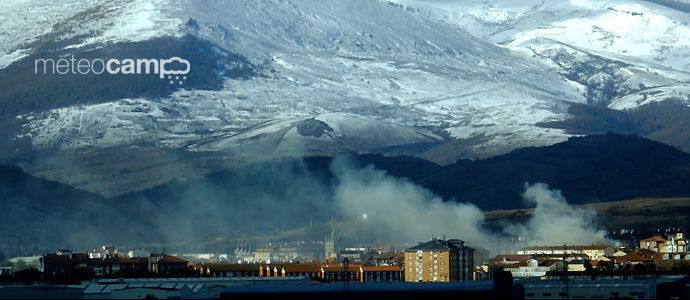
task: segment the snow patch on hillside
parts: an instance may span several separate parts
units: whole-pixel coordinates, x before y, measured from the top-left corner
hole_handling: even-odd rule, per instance
[[[476,36],[493,43],[524,47],[541,39],[549,39],[598,53],[612,55],[637,61],[641,59],[649,63],[662,65],[668,68],[685,71],[690,71],[690,41],[685,37],[690,36],[690,11],[680,11],[664,4],[673,0],[655,1],[606,0],[549,1],[531,0],[526,1],[438,0],[388,0],[413,8],[421,10],[432,17],[460,27]]]
[[[686,103],[690,108],[690,86],[684,85],[686,86],[672,86],[652,88],[622,97],[611,103],[608,107],[612,109],[621,110],[633,110],[649,104],[672,100],[681,103]]]

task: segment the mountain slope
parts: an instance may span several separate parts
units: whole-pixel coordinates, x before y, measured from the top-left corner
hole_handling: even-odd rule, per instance
[[[690,177],[690,155],[663,144],[634,136],[608,134],[571,138],[565,142],[550,146],[520,149],[504,155],[474,161],[464,160],[451,165],[440,166],[421,159],[402,156],[388,157],[377,155],[356,155],[350,167],[361,168],[371,165],[396,177],[404,177],[442,196],[447,200],[472,203],[485,210],[522,208],[520,195],[526,183],[544,182],[561,191],[570,203],[579,204],[604,202],[642,197],[669,197],[690,195],[690,189],[686,184]],[[305,185],[289,183],[296,178],[317,182],[330,187],[334,178],[331,168],[332,157],[307,157],[302,159],[287,159],[270,161],[231,171],[217,172],[203,180],[199,180],[160,186],[149,191],[129,193],[121,199],[137,198],[155,202],[163,202],[173,199],[182,200],[193,191],[202,186],[217,194],[214,198],[230,199],[234,189],[239,187],[243,190],[268,185],[272,191],[281,194],[281,187]],[[286,176],[286,172],[298,172],[299,176]],[[291,203],[294,199],[287,197],[285,201]],[[273,172],[281,176],[269,176]],[[315,195],[323,195],[323,190]]]
[[[516,51],[525,51],[555,67],[567,78],[585,86],[589,103],[606,105],[620,97],[652,87],[683,85],[690,80],[690,58],[687,54],[690,46],[685,38],[690,32],[690,5],[685,2],[670,0],[642,1],[626,0],[588,1],[494,1],[490,3],[483,1],[464,1],[398,0],[397,2],[416,8],[436,19],[458,26],[484,40],[505,46]]]
[[[570,203],[580,204],[629,199],[640,196],[661,197],[689,195],[690,189],[683,183],[690,179],[690,155],[663,144],[636,137],[608,135],[571,138],[566,142],[547,147],[520,149],[505,155],[477,161],[461,161],[442,170],[435,180],[424,184],[443,195],[472,202],[485,209],[498,208],[509,208],[517,203],[506,199],[517,199],[524,182],[547,182],[552,186],[561,190]]]
[[[390,0],[411,11],[462,29],[483,40],[501,45],[516,52],[527,53],[556,69],[558,73],[582,87],[590,105],[622,111],[637,123],[618,133],[631,133],[651,138],[687,150],[688,132],[681,129],[687,126],[688,110],[683,106],[690,107],[690,91],[687,86],[690,81],[690,44],[685,37],[690,33],[690,5],[687,1],[669,0],[543,1],[504,1],[406,0]],[[570,113],[576,119],[563,122],[577,123],[590,129],[606,120],[593,120],[593,115],[583,116]],[[655,115],[658,120],[653,122],[657,128],[652,129],[646,128],[650,121],[638,121]],[[603,126],[583,133],[601,133],[611,130],[612,126]],[[679,108],[679,111],[668,112],[658,106]],[[576,103],[569,111],[583,112]],[[578,120],[584,118],[595,123],[586,125]],[[582,134],[583,130],[566,131],[571,134]],[[654,103],[667,102],[660,105]]]
[[[56,13],[40,24],[53,24],[36,39],[27,38],[17,27],[31,26],[26,32],[38,32],[33,26],[4,15],[12,27],[6,39],[17,38],[25,42],[8,44],[2,51],[13,58],[0,72],[0,81],[14,82],[9,71],[29,65],[36,57],[72,55],[79,57],[107,50],[104,55],[122,56],[135,50],[142,56],[170,55],[155,49],[166,49],[161,41],[197,41],[202,51],[190,51],[193,68],[190,81],[177,90],[153,84],[160,92],[140,90],[129,81],[109,81],[108,92],[98,89],[104,82],[85,77],[74,97],[60,94],[48,103],[25,106],[22,111],[5,109],[25,130],[10,139],[18,143],[29,140],[35,152],[90,150],[148,142],[175,149],[193,145],[195,151],[226,151],[211,145],[227,145],[226,139],[260,127],[266,123],[317,117],[333,112],[355,116],[350,122],[366,119],[387,123],[381,128],[398,128],[404,132],[392,135],[405,137],[418,128],[460,139],[483,136],[467,150],[468,156],[483,156],[505,152],[523,145],[543,145],[565,140],[563,132],[536,127],[536,123],[566,118],[564,101],[585,102],[582,92],[562,76],[533,59],[487,43],[453,27],[413,14],[397,6],[378,1],[233,1],[202,3],[197,1],[123,1],[118,2],[92,1],[73,14],[61,13],[62,2],[56,1]],[[406,138],[379,143],[375,137],[388,135],[382,132],[353,149],[359,151],[371,151],[364,144],[403,146],[410,142]],[[5,4],[20,16],[31,11],[32,1],[24,4]],[[135,11],[150,16],[151,22],[129,24],[121,20],[140,17]],[[0,103],[16,102],[23,93],[0,96]],[[234,70],[246,70],[240,66],[248,66],[253,76],[232,76]],[[50,79],[33,89],[39,91],[55,84]],[[218,74],[219,87],[207,74]],[[486,146],[497,148],[494,152],[485,153]],[[211,80],[209,87],[197,84]],[[374,133],[380,127],[372,126],[368,130]],[[221,67],[214,66],[207,61],[217,61]],[[324,144],[325,149],[332,149],[334,144]],[[431,146],[439,140],[427,139]]]
[[[0,246],[13,245],[17,246],[62,247],[77,245],[85,246],[89,243],[107,243],[115,240],[122,241],[137,235],[126,229],[127,220],[137,220],[141,227],[149,223],[134,209],[98,195],[79,190],[62,184],[34,177],[13,166],[0,165],[0,205],[3,214],[0,220],[0,232],[3,242]],[[5,249],[7,253],[14,253],[18,249]],[[147,235],[142,233],[139,238]]]
[[[672,98],[684,103],[689,97],[685,36],[688,18],[677,6],[647,1],[508,2],[460,1],[287,1],[260,1],[238,0],[208,3],[190,0],[135,0],[70,2],[36,0],[25,2],[3,2],[4,13],[0,17],[8,29],[2,36],[0,83],[11,87],[0,92],[2,155],[32,173],[110,196],[145,189],[176,178],[197,178],[221,169],[285,156],[326,155],[342,152],[401,154],[418,156],[440,164],[451,164],[462,158],[485,158],[525,147],[552,145],[579,133],[566,126],[545,126],[574,117],[572,103],[629,111]],[[37,57],[170,56],[178,54],[190,59],[193,71],[184,85],[172,86],[156,77],[36,77],[28,71]],[[623,131],[684,147],[687,141],[682,114],[673,114],[673,121],[651,131]],[[47,6],[55,9],[34,23],[28,17]],[[638,36],[615,24],[620,21],[644,31]],[[101,156],[109,156],[101,160],[76,158]],[[590,133],[607,132],[602,126]]]

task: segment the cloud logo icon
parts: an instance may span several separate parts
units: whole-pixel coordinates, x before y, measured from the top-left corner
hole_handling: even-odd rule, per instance
[[[167,76],[171,84],[174,83],[172,74],[176,76],[173,78],[181,84],[186,79],[185,75],[189,73],[191,69],[191,65],[189,61],[185,59],[178,57],[173,57],[161,60],[160,65],[159,75],[162,80]]]

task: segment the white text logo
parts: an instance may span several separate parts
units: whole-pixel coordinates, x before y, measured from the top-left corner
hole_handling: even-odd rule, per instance
[[[187,78],[187,74],[191,71],[191,66],[188,60],[177,57],[173,57],[166,59],[77,59],[72,55],[70,59],[62,58],[57,60],[51,59],[35,59],[35,74],[58,74],[62,75],[69,74],[80,75],[109,73],[108,74],[138,75],[149,74],[156,74],[162,79],[166,79],[172,84],[177,83],[181,85]]]

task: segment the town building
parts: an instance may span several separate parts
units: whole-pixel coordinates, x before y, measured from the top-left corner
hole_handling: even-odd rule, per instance
[[[530,258],[514,264],[508,265],[503,266],[503,270],[511,272],[512,276],[515,278],[520,278],[541,277],[546,276],[547,272],[561,270],[563,269],[563,261],[556,260],[552,260],[540,261],[536,259]]]
[[[308,278],[314,280],[326,282],[341,281],[361,282],[386,281],[402,281],[403,268],[399,266],[380,267],[357,264],[328,264],[330,263],[318,264],[311,263],[308,264],[200,264],[193,267],[202,277],[229,278],[235,277],[282,278],[288,277],[297,278]]]
[[[655,257],[654,262],[656,269],[663,270],[671,270],[675,267],[683,265],[687,265],[690,264],[690,253],[658,253]]]
[[[39,270],[48,277],[55,278],[81,278],[104,277],[141,277],[155,274],[159,276],[170,276],[187,275],[193,271],[188,266],[188,261],[169,255],[160,253],[151,255],[146,257],[130,257],[116,253],[100,257],[90,258],[88,253],[73,253],[70,251],[62,250],[55,253],[46,254],[40,257],[40,266]]]
[[[362,252],[357,250],[343,250],[338,253],[339,260],[342,261],[346,259],[351,263],[361,263],[364,255],[366,254]]]
[[[435,238],[428,242],[423,243],[405,250],[405,281],[410,282],[458,282],[472,280],[474,268],[474,249],[466,246],[463,241],[456,239],[444,240]]]
[[[151,272],[160,275],[165,276],[169,276],[188,275],[192,271],[189,267],[189,262],[183,259],[173,256],[165,254],[151,254],[149,261],[149,263],[152,267]]]
[[[89,266],[92,271],[94,276],[98,277],[119,276],[123,277],[132,276],[140,276],[148,273],[149,260],[148,257],[140,257],[134,258],[114,256],[113,257],[95,258],[89,259]]]
[[[675,233],[671,233],[667,235],[665,247],[665,253],[686,253],[690,252],[689,245],[689,241],[685,237],[683,232],[677,232]]]
[[[55,277],[79,277],[88,275],[89,271],[89,256],[85,253],[74,253],[70,250],[61,250],[54,253],[50,253],[43,256],[39,259],[40,264],[39,271],[48,276]]]
[[[626,255],[631,252],[633,251],[628,249],[622,248],[617,249],[611,256],[611,257],[617,258],[615,257],[621,257]]]
[[[394,282],[403,281],[403,268],[400,266],[359,266],[360,278],[360,282]]]
[[[273,255],[273,248],[269,247],[261,247],[263,248],[258,248],[253,252],[254,258],[255,259],[251,262],[260,263],[271,263]]]
[[[274,261],[277,262],[281,262],[290,263],[296,261],[300,255],[300,252],[299,252],[297,247],[285,246],[280,246],[282,247],[278,247],[278,249],[274,256]]]
[[[629,265],[646,264],[654,263],[656,257],[658,253],[648,249],[638,249],[637,251],[633,251],[629,252],[622,256],[613,257],[613,262],[621,266]]]
[[[499,254],[492,258],[489,262],[492,265],[511,265],[516,264],[529,259],[533,257],[530,255],[508,254]]]
[[[141,249],[135,249],[129,250],[126,254],[126,256],[130,258],[139,257],[149,257],[151,253],[145,250],[140,248]]]
[[[639,248],[642,249],[650,250],[655,252],[660,253],[665,251],[665,245],[667,241],[663,237],[659,236],[654,236],[647,238],[640,241],[640,244]]]
[[[553,255],[576,254],[586,255],[590,260],[599,260],[611,255],[616,251],[613,247],[606,245],[596,245],[574,246],[564,246],[535,246],[525,247],[516,252],[520,255]]]
[[[368,265],[379,266],[403,266],[405,257],[404,252],[386,252],[384,253],[376,254],[371,256],[368,260]]]
[[[116,247],[108,246],[101,246],[101,247],[88,252],[87,255],[88,253],[89,258],[93,259],[96,258],[104,258],[111,257],[119,252],[114,248]]]

